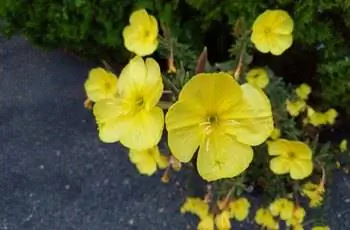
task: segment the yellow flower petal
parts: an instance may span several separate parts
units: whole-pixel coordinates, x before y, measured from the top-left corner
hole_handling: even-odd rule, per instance
[[[228,211],[224,211],[222,212],[215,217],[215,224],[218,229],[223,230],[227,230],[231,229],[231,223],[229,217],[229,213]]]
[[[106,143],[112,143],[118,141],[125,130],[123,120],[124,122],[123,111],[123,106],[118,99],[107,99],[98,101],[97,101],[93,108],[93,112],[95,116],[99,131],[99,136],[101,140]]]
[[[240,198],[236,200],[231,202],[230,201],[229,207],[230,213],[230,217],[233,218],[234,218],[239,221],[242,221],[246,219],[249,213],[250,204],[248,200],[245,198]]]
[[[270,168],[274,173],[279,175],[287,173],[290,171],[290,163],[289,159],[281,156],[280,157],[276,157],[272,159],[271,158],[270,164]]]
[[[149,109],[155,106],[158,102],[163,92],[163,86],[161,74],[159,64],[152,58],[147,58],[145,62],[147,72],[143,87],[144,92],[143,93],[145,102],[146,109]]]
[[[313,168],[313,164],[311,160],[295,160],[291,163],[290,170],[290,174],[292,179],[297,180],[303,179],[309,176],[312,172]]]
[[[291,101],[288,99],[287,98],[286,105],[286,109],[291,116],[297,116],[306,108],[306,104],[304,100]]]
[[[117,93],[117,78],[113,73],[109,72],[108,72],[102,68],[94,68],[89,72],[89,76],[84,85],[84,86],[87,96],[90,100],[95,102],[101,100],[115,97]]]
[[[348,148],[347,147],[348,143],[347,139],[343,139],[340,143],[339,148],[340,148],[340,152],[346,152]]]
[[[332,125],[333,124],[335,123],[336,118],[338,115],[337,111],[334,109],[330,109],[328,110],[327,110],[325,114],[328,124]]]
[[[157,165],[155,160],[152,156],[151,153],[152,149],[149,149],[145,150],[140,150],[142,151],[134,150],[130,150],[129,154],[129,158],[131,162],[135,164],[138,170],[141,174],[150,175],[154,174],[155,173],[157,169]]]
[[[144,83],[146,78],[147,72],[146,66],[141,56],[137,56],[132,59],[129,62],[123,69],[120,74],[120,75],[118,83],[118,91],[121,96],[127,98],[137,95],[142,94]]]
[[[294,28],[294,24],[292,19],[286,11],[280,10],[274,10],[272,15],[274,18],[272,22],[273,24],[272,23],[273,32],[277,34],[290,34],[292,33]]]
[[[279,139],[275,141],[270,141],[266,144],[268,144],[268,152],[270,156],[274,156],[283,155],[289,152],[288,142],[284,139]]]
[[[273,121],[270,102],[266,96],[261,89],[256,88],[248,84],[245,84],[241,86],[243,94],[243,99],[240,104],[236,105],[235,109],[226,114],[223,115],[224,119],[230,120],[234,121],[226,128],[226,132],[227,132],[235,136],[239,142],[249,145],[258,145],[265,141],[269,136],[273,129]]]
[[[274,128],[270,136],[271,139],[275,140],[279,138],[281,134],[281,133],[280,129],[276,128]]]
[[[184,86],[180,93],[179,97],[179,101],[186,101],[201,107],[208,114],[214,113],[219,114],[223,113],[231,109],[232,105],[234,105],[241,100],[242,94],[239,84],[234,80],[232,76],[226,73],[202,73],[195,76]]]
[[[128,117],[128,119],[125,123],[125,130],[126,130],[120,138],[120,142],[126,147],[137,150],[142,149],[146,149],[156,145],[160,140],[162,134],[164,119],[163,111],[160,108],[156,107],[149,111],[141,111],[132,116]]]
[[[197,229],[200,230],[214,230],[214,221],[212,216],[208,216],[205,218],[201,219],[201,220],[198,225]]]
[[[311,88],[308,84],[304,83],[302,84],[297,88],[296,89],[295,91],[298,97],[303,100],[307,100],[309,95],[311,92]]]
[[[168,133],[168,141],[169,147],[172,153],[176,158],[182,162],[186,162],[190,161],[193,155],[198,148],[202,141],[204,137],[203,128],[201,128],[199,124],[204,121],[204,114],[201,114],[201,110],[196,109],[196,105],[192,106],[194,104],[184,102],[178,102],[171,106],[166,116],[166,122]]]
[[[285,51],[290,48],[293,42],[293,38],[292,35],[275,35],[268,38],[268,39],[271,48],[270,52],[274,55],[280,55]]]
[[[203,220],[209,217],[209,206],[208,204],[204,202],[204,200],[198,198],[188,197],[185,202],[181,207],[180,211],[181,213],[185,213],[188,212],[198,216],[199,218]]]
[[[238,142],[230,136],[222,134],[218,132],[213,132],[206,140],[204,144],[200,146],[197,161],[197,165],[198,171],[201,177],[208,181],[216,180],[222,178],[230,178],[238,175],[248,168],[253,158],[253,152],[252,148],[246,145],[242,144]]]

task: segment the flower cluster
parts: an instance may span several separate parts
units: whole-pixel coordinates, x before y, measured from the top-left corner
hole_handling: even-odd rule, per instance
[[[249,201],[245,198],[239,198],[236,200],[232,201],[222,210],[215,214],[212,210],[208,203],[203,200],[199,198],[194,198],[188,197],[185,202],[182,206],[180,212],[184,213],[188,212],[198,216],[200,219],[198,226],[198,230],[214,230],[214,225],[219,230],[224,230],[231,229],[231,224],[230,219],[234,219],[238,221],[242,221],[246,219],[248,215],[250,207]]]
[[[238,37],[240,52],[233,64],[227,68],[227,63],[210,68],[206,48],[199,57],[196,69],[186,69],[183,63],[187,60],[176,60],[173,43],[175,39],[168,40],[169,30],[164,23],[159,32],[157,20],[144,9],[139,9],[131,14],[128,25],[123,29],[124,47],[134,55],[118,75],[100,67],[92,69],[84,85],[87,97],[84,105],[93,111],[96,120],[100,141],[107,143],[118,142],[129,149],[129,159],[141,174],[151,176],[159,170],[165,170],[161,181],[168,182],[170,169],[177,171],[183,168],[192,169],[204,180],[208,187],[207,196],[214,199],[204,199],[188,197],[181,208],[181,213],[190,213],[199,216],[198,230],[231,229],[231,220],[242,221],[249,215],[250,204],[246,198],[241,197],[242,191],[247,192],[260,186],[266,194],[269,189],[273,190],[274,199],[268,206],[259,208],[255,214],[255,223],[267,229],[279,229],[281,221],[294,230],[304,229],[303,223],[306,213],[298,198],[301,195],[309,200],[309,206],[313,208],[322,205],[325,192],[327,163],[324,159],[332,158],[329,149],[318,144],[318,139],[304,132],[304,128],[311,126],[334,125],[338,114],[334,108],[323,112],[317,112],[307,103],[313,89],[305,83],[295,89],[291,95],[285,88],[273,91],[279,87],[280,82],[267,67],[249,68],[243,57],[252,46],[247,45],[250,41],[259,52],[280,55],[292,46],[294,24],[292,19],[285,10],[267,10],[257,17],[253,25]],[[160,66],[156,60],[148,56],[155,52],[160,45],[167,50],[168,69],[162,73]],[[337,148],[338,153],[347,151],[347,140],[343,139]],[[160,152],[159,144],[166,132],[166,148]],[[298,116],[302,117],[304,125],[296,126]],[[313,179],[320,178],[319,184],[310,182],[311,174]],[[327,229],[328,227],[315,226],[314,230]],[[277,104],[281,100],[282,110]]]

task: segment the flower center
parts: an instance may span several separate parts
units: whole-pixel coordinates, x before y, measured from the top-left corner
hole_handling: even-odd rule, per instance
[[[210,116],[208,118],[208,122],[211,124],[209,125],[214,125],[218,123],[218,117],[215,115]]]
[[[108,82],[106,82],[104,86],[106,90],[109,90],[111,88],[111,84]]]
[[[296,158],[296,154],[293,152],[288,152],[288,157],[291,161],[292,160]]]
[[[265,28],[264,31],[265,35],[267,35],[271,33],[271,28]]]
[[[136,101],[136,103],[137,107],[143,107],[144,103],[143,97],[139,97]]]

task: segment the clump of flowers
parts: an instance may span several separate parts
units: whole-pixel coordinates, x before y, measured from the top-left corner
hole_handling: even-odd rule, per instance
[[[210,64],[207,59],[208,53],[206,47],[200,55],[191,53],[171,34],[171,26],[165,21],[158,23],[155,17],[151,15],[144,9],[139,9],[131,14],[129,23],[123,31],[124,45],[132,54],[130,61],[117,75],[108,68],[97,67],[91,70],[84,85],[87,97],[84,106],[91,109],[96,120],[99,137],[102,142],[109,143],[118,142],[128,149],[129,158],[141,175],[153,176],[158,170],[164,170],[161,182],[171,182],[171,171],[197,173],[205,188],[203,197],[187,197],[181,208],[181,213],[192,213],[200,219],[196,229],[205,230],[216,229],[225,230],[231,229],[233,221],[243,221],[249,217],[251,206],[246,197],[258,195],[264,205],[254,212],[254,221],[264,229],[279,229],[281,223],[295,230],[303,230],[307,211],[304,207],[316,208],[321,206],[326,195],[327,178],[333,168],[340,168],[346,164],[341,162],[340,156],[348,155],[347,139],[340,141],[336,144],[321,142],[319,137],[325,127],[337,124],[338,112],[332,108],[325,108],[309,102],[313,95],[312,87],[305,83],[293,88],[287,85],[267,67],[252,67],[248,57],[254,47],[260,52],[281,55],[292,46],[294,24],[292,19],[285,10],[267,10],[257,17],[254,23],[248,26],[239,18],[235,27],[235,42],[230,50],[234,59],[227,62]],[[167,62],[167,68],[162,72],[157,60],[151,57],[143,58],[155,52]],[[328,227],[314,226],[314,230],[329,229]],[[186,186],[196,187],[198,183],[191,183]]]

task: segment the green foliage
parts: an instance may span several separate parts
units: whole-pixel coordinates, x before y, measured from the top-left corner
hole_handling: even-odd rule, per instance
[[[180,17],[179,11],[176,11],[179,0],[168,1],[164,0],[133,0],[135,1],[123,0],[119,1],[109,0],[94,1],[90,0],[56,0],[52,1],[44,0],[17,1],[7,0],[0,0],[0,32],[6,36],[11,36],[15,34],[22,34],[34,43],[43,47],[50,48],[61,48],[77,54],[81,56],[118,61],[121,62],[126,60],[130,56],[123,47],[122,32],[123,28],[128,24],[128,19],[131,13],[134,9],[145,8],[159,19],[161,23],[171,27],[173,32],[184,40],[195,40],[195,36],[189,31],[193,31],[195,24],[184,22]],[[180,24],[187,26],[180,30]]]

